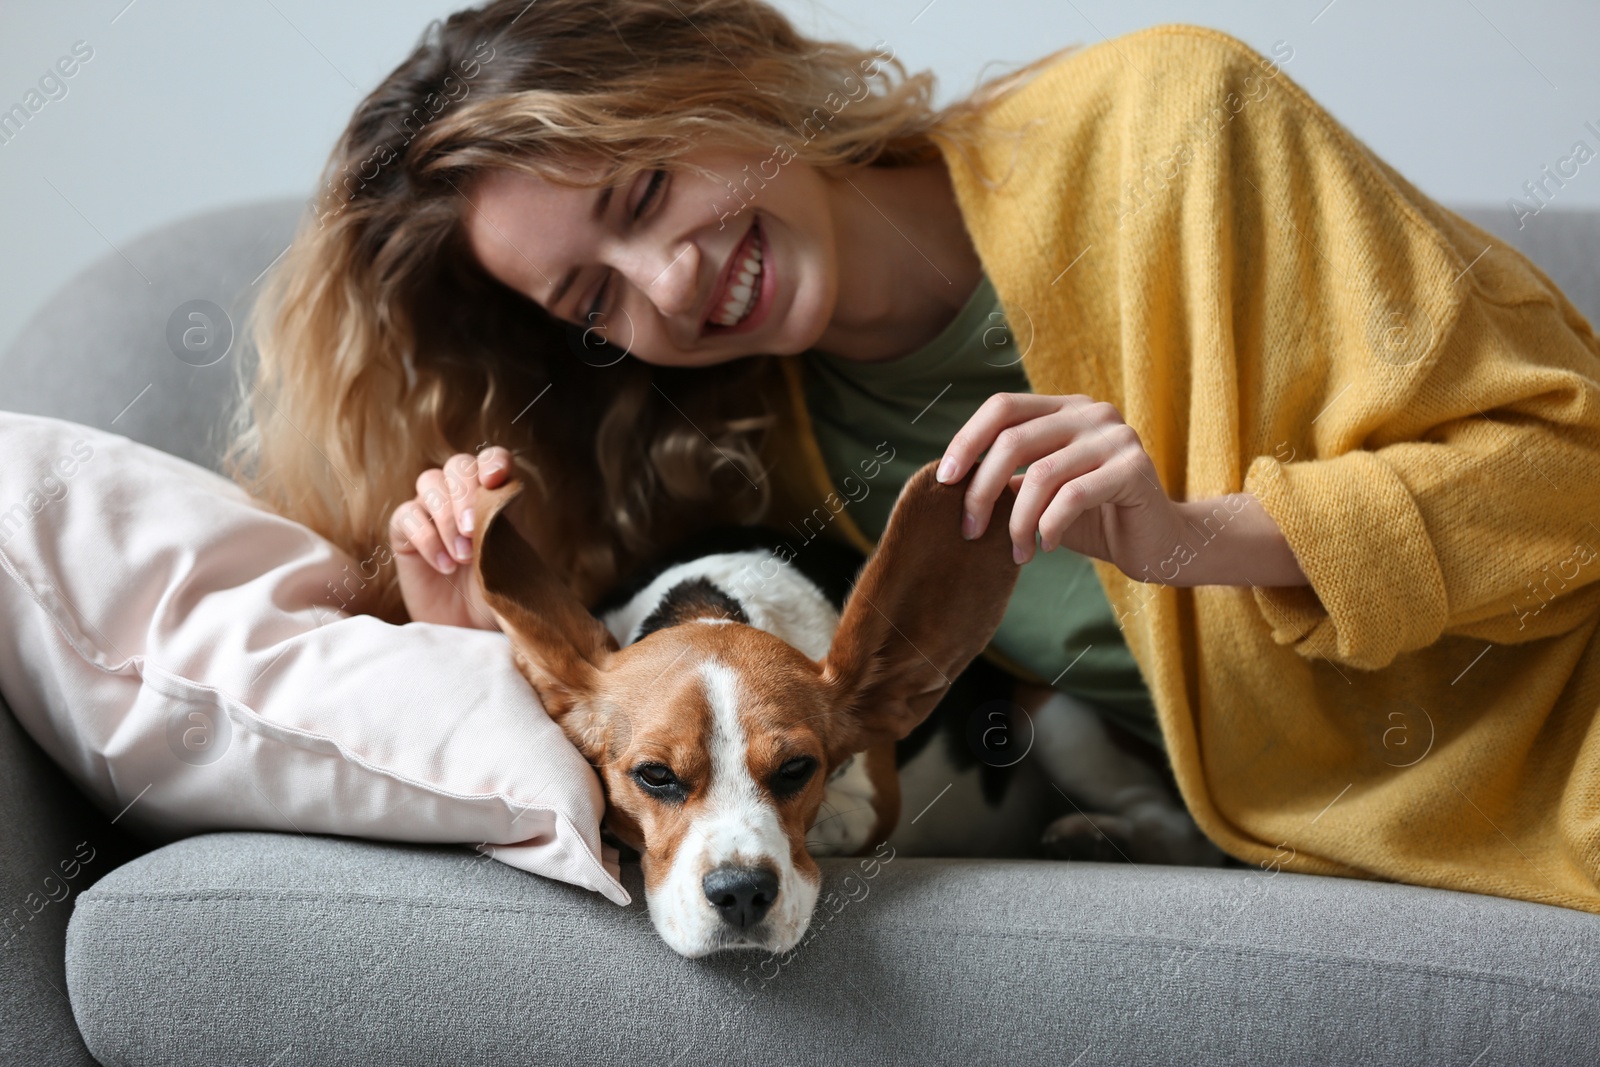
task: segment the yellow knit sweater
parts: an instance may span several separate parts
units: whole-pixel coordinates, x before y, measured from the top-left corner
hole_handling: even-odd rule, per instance
[[[977,151],[944,150],[967,228],[1002,302],[1036,393],[1085,395],[1113,403],[1139,435],[1173,499],[1201,499],[1244,490],[1261,499],[1311,581],[1309,588],[1173,587],[1135,582],[1106,562],[1094,565],[1150,688],[1183,799],[1204,832],[1228,853],[1269,870],[1367,877],[1513,897],[1600,912],[1600,583],[1600,347],[1589,325],[1546,275],[1515,250],[1425,197],[1317,105],[1273,60],[1221,31],[1168,24],[1069,53],[989,111]],[[792,454],[804,471],[789,491],[817,499],[828,487],[791,375]],[[1223,508],[1188,544],[1198,553],[1227,526]]]

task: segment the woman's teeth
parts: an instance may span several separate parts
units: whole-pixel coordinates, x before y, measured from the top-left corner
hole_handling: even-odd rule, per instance
[[[760,290],[762,264],[760,240],[751,241],[751,250],[735,269],[726,302],[711,317],[711,322],[721,326],[732,326],[743,320],[753,308]]]

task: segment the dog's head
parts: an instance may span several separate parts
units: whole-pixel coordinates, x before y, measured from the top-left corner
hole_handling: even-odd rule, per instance
[[[779,638],[717,612],[714,600],[623,648],[511,525],[504,506],[523,489],[517,481],[481,494],[476,506],[476,581],[513,648],[515,661],[549,713],[601,775],[608,799],[607,827],[641,853],[650,915],[664,941],[687,957],[740,946],[786,952],[803,936],[819,891],[820,873],[804,842],[823,799],[827,772],[852,755],[905,736],[934,708],[954,677],[979,653],[997,629],[1017,576],[1007,529],[1013,493],[1005,490],[982,537],[968,542],[959,534],[964,483],[940,485],[929,464],[907,480],[876,550],[858,575],[825,658],[814,660]]]

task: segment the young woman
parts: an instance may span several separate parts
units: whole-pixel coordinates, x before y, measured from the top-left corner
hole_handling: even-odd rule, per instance
[[[1585,319],[1526,258],[1428,199],[1316,105],[1281,69],[1292,48],[1264,56],[1218,31],[1170,25],[1046,57],[942,110],[930,106],[931,77],[906,74],[887,41],[870,50],[805,38],[760,0],[506,0],[451,16],[360,106],[335,151],[314,211],[265,289],[250,323],[259,355],[233,456],[237,479],[364,561],[356,607],[393,618],[494,626],[460,580],[473,492],[516,471],[537,488],[518,523],[589,599],[636,561],[708,523],[763,520],[795,531],[794,552],[818,536],[871,544],[908,472],[935,458],[946,481],[968,475],[966,530],[980,532],[1007,481],[1020,492],[1008,531],[1024,574],[992,650],[1021,676],[1079,694],[1166,749],[1186,805],[1213,842],[1263,869],[1387,878],[1600,910],[1600,764],[1590,737],[1600,693],[1595,547],[1600,544],[1600,347]]]

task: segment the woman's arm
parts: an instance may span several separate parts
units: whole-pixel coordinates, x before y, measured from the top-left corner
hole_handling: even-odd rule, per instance
[[[1308,585],[1309,581],[1292,552],[1282,531],[1253,494],[1236,493],[1200,501],[1179,502],[1176,506],[1196,536],[1191,545],[1199,546],[1194,558],[1180,568],[1177,577],[1164,583],[1177,586],[1218,585],[1279,586]]]
[[[1018,564],[1032,558],[1036,533],[1045,552],[1059,545],[1114,564],[1134,580],[1169,585],[1308,586],[1309,582],[1277,525],[1255,497],[1245,492],[1191,502],[1173,502],[1162,487],[1153,464],[1138,437],[1112,405],[1086,397],[1004,393],[991,396],[952,439],[937,475],[941,482],[954,482],[976,467],[967,491],[963,534],[969,538],[982,535],[994,503],[1008,482],[1018,493],[1009,528]]]

